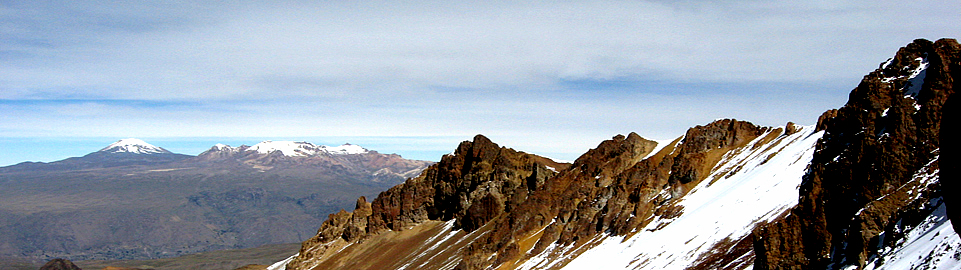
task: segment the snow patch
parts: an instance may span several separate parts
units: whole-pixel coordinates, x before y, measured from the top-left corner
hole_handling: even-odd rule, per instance
[[[898,79],[906,78],[907,82],[901,90],[902,90],[905,96],[916,97],[920,91],[926,76],[926,71],[930,64],[927,57],[917,57],[914,61],[919,63],[917,67],[913,70],[911,70],[910,74],[906,76],[894,76],[881,78],[881,82],[890,83]],[[882,66],[882,69],[890,65],[892,60],[890,60]],[[909,67],[905,66],[905,70]]]
[[[443,249],[450,246],[450,244],[446,242],[456,235],[459,231],[453,229],[455,221],[453,219],[444,223],[441,229],[441,233],[433,236],[424,242],[425,245],[431,245],[421,252],[417,256],[412,259],[408,259],[406,264],[397,269],[401,270],[410,268],[414,262],[426,255],[433,253],[434,254],[423,263],[412,269],[423,269],[425,263],[431,262],[434,258],[443,252],[432,252],[440,247],[442,251]]]
[[[880,252],[880,256],[874,258],[868,262],[864,269],[869,270],[894,269],[961,269],[961,239],[954,230],[951,222],[946,216],[946,208],[943,202],[938,201],[937,208],[920,224],[906,233],[905,238],[894,248],[886,248]]]
[[[881,69],[885,69],[886,68],[891,64],[893,63],[894,58],[889,58],[886,62],[881,65]]]
[[[673,139],[669,140],[652,140],[656,142],[656,146],[655,147],[648,155],[641,159],[642,160],[650,158],[669,145],[676,146],[676,144],[672,145],[671,143],[675,141],[677,139]],[[680,140],[677,140],[678,143],[680,143]]]
[[[283,260],[275,263],[267,267],[267,270],[286,270],[286,265],[291,261],[298,256],[299,256],[299,253],[291,256],[286,259]]]
[[[368,150],[358,145],[346,144],[335,147],[321,145],[317,145],[307,142],[281,141],[264,141],[250,147],[245,151],[255,151],[262,154],[268,154],[279,151],[286,156],[295,157],[314,156],[324,154],[339,155],[360,154],[367,153]]]
[[[309,156],[314,155],[319,151],[319,147],[313,144],[305,142],[281,141],[264,141],[250,147],[247,151],[255,151],[262,154],[267,154],[278,151],[287,156]]]
[[[360,154],[367,153],[368,150],[360,146],[347,143],[343,145],[335,147],[321,146],[321,148],[324,148],[328,153],[333,154]]]
[[[920,91],[926,76],[926,70],[929,65],[928,59],[919,57],[914,61],[920,61],[919,65],[908,77],[908,81],[905,87],[904,91],[905,95],[909,95],[913,97],[916,97]]]

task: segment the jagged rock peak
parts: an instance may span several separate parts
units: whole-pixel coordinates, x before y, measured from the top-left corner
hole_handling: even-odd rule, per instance
[[[49,261],[40,268],[40,270],[82,270],[69,260],[57,258]]]
[[[785,217],[771,224],[761,226],[755,230],[754,250],[757,256],[754,269],[822,269],[829,265],[865,267],[880,250],[898,241],[900,226],[914,226],[904,217],[928,211],[917,207],[937,198],[936,188],[919,179],[938,167],[938,155],[942,108],[954,89],[961,71],[961,46],[953,39],[942,39],[935,42],[919,39],[898,50],[895,56],[881,64],[879,68],[867,75],[849,95],[849,100],[842,108],[824,113],[818,121],[818,129],[826,131],[817,144],[810,167],[800,187],[798,206]]]
[[[478,134],[473,137],[472,141],[465,141],[460,143],[455,151],[453,152],[454,156],[459,156],[468,157],[471,159],[488,159],[497,152],[500,146],[493,142],[484,135]]]
[[[690,152],[698,152],[740,144],[755,138],[764,132],[768,130],[768,128],[758,126],[746,121],[740,121],[733,119],[720,119],[703,126],[698,126],[688,129],[683,142],[683,147]]]
[[[656,146],[656,142],[645,139],[633,132],[631,132],[626,136],[619,134],[611,138],[613,139],[603,141],[595,148],[590,150],[586,153],[574,161],[574,166],[578,166],[586,163],[590,163],[594,160],[605,159],[612,155],[617,155],[627,150],[633,154],[638,154],[637,151],[644,151],[641,149],[631,149],[636,145],[644,143],[644,144],[648,144],[652,143]]]
[[[133,138],[129,138],[127,139],[122,139],[98,151],[98,152],[109,153],[123,153],[146,154],[162,154],[171,153],[170,151],[150,144],[142,140]]]

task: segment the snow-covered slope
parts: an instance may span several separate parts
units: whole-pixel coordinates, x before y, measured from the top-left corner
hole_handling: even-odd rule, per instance
[[[753,260],[749,242],[741,241],[748,238],[755,224],[775,218],[796,204],[798,188],[813,153],[814,145],[824,132],[816,132],[813,126],[794,126],[770,128],[751,141],[724,154],[703,180],[675,202],[677,209],[682,209],[678,215],[655,215],[651,221],[625,235],[617,235],[607,232],[595,234],[586,244],[553,244],[537,253],[531,253],[510,265],[505,269],[685,269],[711,260],[714,253],[737,254],[735,260],[722,261],[724,268],[748,269]],[[429,221],[400,231],[378,234],[358,243],[346,242],[342,239],[319,245],[305,243],[307,252],[319,252],[319,259],[302,263],[297,269],[308,269],[338,265],[346,267],[387,267],[383,269],[453,269],[462,259],[459,255],[474,242],[493,232],[489,225],[469,233],[454,227],[454,220],[443,222]],[[676,140],[672,143],[663,141],[652,147],[653,151],[642,159],[659,158],[683,151]],[[520,252],[530,252],[533,242],[552,224],[543,224],[540,230],[517,237],[523,243]],[[372,249],[390,253],[390,259],[382,263],[350,262],[364,256],[375,262],[383,258],[369,258]],[[426,239],[421,242],[395,243],[396,239]],[[665,188],[659,196],[671,197],[671,190]]]
[[[146,154],[158,154],[171,153],[170,151],[150,144],[142,140],[133,138],[129,138],[127,139],[122,139],[98,151],[98,152],[111,153],[123,153]]]
[[[814,132],[814,127],[804,127],[798,132],[764,145],[762,136],[741,150],[728,153],[707,179],[718,179],[714,182],[707,180],[701,182],[677,204],[684,208],[682,215],[671,218],[657,218],[631,237],[601,235],[595,239],[596,243],[568,263],[563,269],[687,269],[706,259],[714,252],[727,253],[735,244],[749,235],[755,223],[772,219],[797,203],[797,189],[813,153],[814,145],[823,132]],[[562,265],[570,255],[577,255],[580,251],[561,246],[555,246],[530,260],[519,269],[550,269]],[[734,265],[726,265],[725,269],[750,269],[750,254],[737,254],[745,258]]]
[[[904,269],[961,269],[961,239],[954,230],[946,214],[946,207],[941,199],[931,200],[929,206],[937,208],[923,222],[916,226],[907,228],[906,235],[894,248],[886,248],[880,252],[880,256],[873,258],[864,269],[869,270],[889,269],[893,270]],[[846,269],[856,269],[856,266],[850,266]]]

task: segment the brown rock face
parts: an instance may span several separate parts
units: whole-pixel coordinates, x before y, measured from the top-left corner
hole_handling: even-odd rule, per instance
[[[472,142],[461,143],[452,155],[444,156],[439,164],[431,167],[419,177],[381,193],[372,205],[373,214],[369,222],[368,232],[374,233],[387,230],[401,230],[426,220],[437,220],[444,221],[456,219],[455,226],[469,232],[476,229],[486,221],[503,211],[506,202],[524,201],[528,192],[528,179],[538,167],[550,166],[556,168],[562,168],[567,166],[541,157],[498,146],[485,137],[477,135]]]
[[[616,136],[584,154],[572,164],[560,164],[541,157],[498,146],[485,137],[477,136],[473,141],[460,144],[455,152],[429,168],[419,177],[411,179],[380,194],[369,206],[369,213],[361,201],[353,214],[345,211],[330,216],[315,238],[305,242],[299,258],[288,264],[288,269],[305,269],[318,265],[359,265],[343,261],[348,257],[367,258],[364,252],[357,255],[331,255],[327,252],[347,242],[359,243],[369,239],[377,239],[377,246],[354,246],[347,250],[392,250],[392,256],[406,256],[403,247],[388,248],[383,241],[400,243],[423,236],[400,236],[376,237],[381,234],[406,235],[401,232],[428,221],[454,221],[454,229],[461,229],[472,240],[457,252],[457,269],[511,268],[554,244],[581,246],[600,234],[625,235],[648,223],[654,215],[669,217],[678,215],[684,211],[674,203],[695,185],[704,180],[725,153],[743,146],[771,130],[742,121],[720,120],[704,126],[692,127],[683,138],[662,147],[633,133]],[[394,262],[372,262],[365,265],[386,265]],[[334,258],[325,264],[322,258]]]
[[[679,156],[675,158],[675,164],[672,168],[672,173],[669,181],[673,183],[678,182],[685,184],[701,179],[707,175],[712,167],[720,158],[721,151],[711,151],[717,149],[729,149],[746,143],[761,135],[767,129],[759,127],[747,122],[728,120],[722,120],[714,122],[703,128],[698,127],[689,129],[685,136],[685,140],[681,147]]]
[[[456,227],[468,232],[475,230],[506,211],[510,211],[508,205],[516,205],[525,201],[530,189],[538,186],[555,173],[546,167],[564,170],[569,164],[558,163],[549,159],[498,146],[485,137],[478,134],[473,141],[461,143],[452,155],[445,155],[440,162],[428,168],[422,175],[381,193],[371,204],[361,197],[353,213],[343,211],[330,215],[314,238],[304,242],[300,258],[289,264],[290,269],[298,269],[314,258],[308,251],[316,245],[342,239],[349,241],[363,241],[364,236],[390,231],[401,231],[428,220],[446,221],[456,219]]]
[[[61,259],[54,259],[49,261],[40,268],[40,270],[82,270],[78,267],[69,260]]]
[[[677,215],[684,211],[673,203],[707,176],[724,154],[757,138],[769,129],[756,126],[747,122],[726,119],[690,129],[676,147],[667,146],[657,153],[651,153],[657,145],[633,133],[605,141],[576,160],[571,168],[548,180],[542,188],[533,191],[526,203],[516,206],[516,210],[495,221],[491,232],[475,242],[465,255],[458,269],[484,269],[492,266],[511,268],[511,264],[527,259],[527,254],[538,254],[553,244],[582,246],[598,234],[625,235],[647,224],[654,215],[667,217]],[[543,227],[543,233],[535,236],[532,247],[522,240]]]
[[[830,265],[840,266],[850,264],[863,266],[867,258],[892,240],[888,238],[880,244],[878,234],[897,235],[894,224],[900,221],[911,221],[913,216],[924,215],[921,204],[938,196],[936,186],[921,186],[917,176],[938,169],[939,136],[943,104],[953,92],[954,78],[959,72],[961,60],[961,48],[955,40],[943,39],[936,42],[918,40],[899,50],[895,57],[865,77],[851,93],[847,104],[836,111],[829,111],[819,119],[818,128],[826,131],[819,143],[810,168],[800,189],[799,205],[789,215],[774,223],[758,228],[755,232],[756,269],[824,269]],[[909,190],[921,190],[923,195],[914,200],[907,195]]]

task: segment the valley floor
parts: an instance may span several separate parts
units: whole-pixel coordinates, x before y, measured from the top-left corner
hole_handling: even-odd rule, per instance
[[[104,261],[95,260],[73,262],[82,269],[91,270],[101,269],[108,266],[163,270],[192,270],[196,269],[213,270],[233,270],[250,264],[261,265],[269,265],[277,261],[281,260],[298,251],[300,247],[300,243],[268,245],[255,248],[206,252],[171,258],[148,260]],[[41,265],[37,265],[34,269],[38,269]]]

